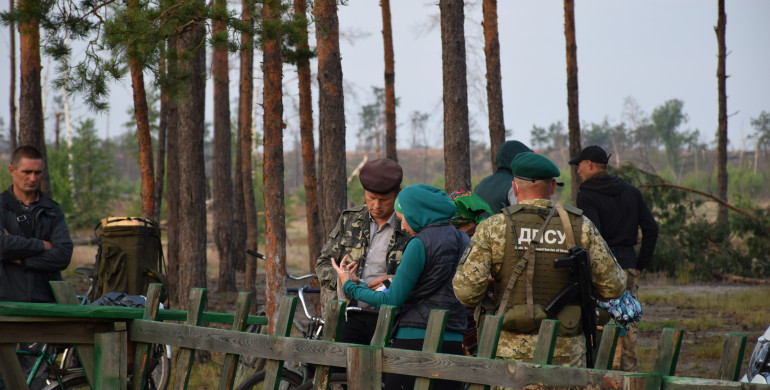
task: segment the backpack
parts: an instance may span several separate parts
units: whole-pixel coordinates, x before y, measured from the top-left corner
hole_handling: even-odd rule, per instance
[[[164,274],[165,268],[163,252],[160,236],[160,229],[157,222],[135,217],[109,217],[102,220],[95,229],[99,244],[95,262],[95,273],[94,284],[90,298],[92,301],[108,293],[115,291],[131,295],[145,295],[150,283],[162,283],[164,287],[164,293],[160,301],[165,301],[167,295],[168,281]]]

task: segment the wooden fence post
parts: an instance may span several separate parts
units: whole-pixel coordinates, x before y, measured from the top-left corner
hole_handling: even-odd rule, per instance
[[[484,320],[482,331],[478,344],[478,350],[476,356],[479,358],[495,359],[497,347],[503,319],[503,315],[487,315]],[[489,385],[471,384],[469,390],[487,390],[491,387]]]
[[[99,333],[95,334],[95,388],[100,389],[105,389],[126,390],[128,381],[127,368],[127,333],[124,328],[123,331]]]
[[[422,350],[424,352],[429,352],[433,353],[440,352],[442,348],[445,331],[445,327],[449,311],[447,310],[432,309],[427,324]],[[417,377],[415,380],[414,390],[428,390],[432,388],[431,383],[432,379],[421,377]]]
[[[16,389],[29,390],[19,362],[15,352],[15,344],[11,343],[0,343],[0,373],[7,389]]]
[[[717,379],[736,381],[739,379],[744,352],[745,349],[747,336],[733,333],[728,333],[725,337],[721,362],[717,375]]]
[[[620,330],[620,326],[613,324],[608,324],[603,327],[601,340],[599,344],[596,360],[594,367],[597,369],[610,370],[613,368],[614,356],[616,351]]]
[[[343,300],[333,300],[328,303],[324,319],[325,322],[322,337],[326,341],[337,341],[344,321],[345,311],[347,302]],[[318,365],[315,370],[314,381],[314,388],[319,389],[327,389],[329,378],[330,367],[326,365]]]
[[[347,358],[348,388],[352,389],[369,390],[380,390],[382,387],[382,348],[380,347],[357,345],[347,347]]]
[[[49,285],[50,285],[56,301],[60,304],[71,304],[76,305],[80,304],[73,283],[68,281],[49,281]],[[75,347],[75,351],[80,362],[83,367],[87,381],[93,388],[94,380],[94,345],[80,344]]]
[[[192,368],[195,349],[189,348],[180,348],[177,357],[176,366],[174,372],[174,390],[180,390],[187,389],[190,372]],[[206,288],[193,288],[190,293],[188,307],[186,325],[198,326],[200,323],[200,317],[203,312],[207,294]]]
[[[556,343],[560,324],[559,320],[553,320],[547,319],[542,321],[538,335],[538,339],[533,358],[533,363],[544,364],[551,364]]]
[[[638,373],[623,376],[622,390],[660,390],[662,385],[661,376],[656,374]]]
[[[386,305],[381,305],[378,320],[370,345],[381,347],[386,347],[391,337],[391,333],[394,322],[396,310],[396,306]]]
[[[663,376],[671,376],[675,375],[676,366],[681,345],[683,332],[681,329],[668,328],[664,328],[658,346],[658,356],[654,366],[653,373]]]
[[[134,379],[130,387],[134,390],[141,390],[145,381],[148,371],[148,363],[151,356],[151,352],[152,344],[146,343],[137,343],[135,350],[132,375]],[[151,283],[148,288],[147,297],[144,310],[143,319],[148,320],[154,320],[157,314],[159,307],[160,299],[163,289],[163,285],[159,283]]]
[[[284,296],[281,301],[275,328],[275,336],[288,337],[291,332],[291,328],[298,298],[295,296]],[[279,389],[283,366],[283,360],[268,360],[265,365],[265,380],[263,385],[263,389]]]
[[[243,331],[246,327],[246,322],[252,303],[253,293],[249,292],[240,292],[237,299],[236,306],[236,311],[232,325],[232,330],[237,331]],[[231,354],[226,354],[220,379],[219,390],[229,390],[233,388],[236,372],[238,365],[239,355]]]

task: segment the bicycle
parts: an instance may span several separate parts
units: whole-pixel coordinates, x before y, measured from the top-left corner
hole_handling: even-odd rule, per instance
[[[304,313],[309,322],[306,328],[295,318],[292,325],[299,330],[305,339],[317,340],[321,339],[325,321],[321,318],[311,315],[305,299],[305,293],[321,293],[316,289],[309,289],[307,283],[297,289],[287,289],[288,292],[296,292],[302,305]],[[290,364],[283,367],[280,384],[281,389],[303,390],[312,389],[313,383],[314,366],[300,361],[298,367],[294,369]],[[246,356],[242,358],[244,364],[239,363],[239,375],[242,370],[249,370],[253,373],[237,384],[236,390],[261,389],[267,373],[264,369],[265,359]],[[330,385],[343,385],[347,383],[346,373],[331,373],[329,381]],[[291,280],[301,280],[316,277],[315,273],[299,276],[287,275]],[[248,329],[258,333],[262,332],[262,328]]]
[[[78,359],[72,346],[61,346],[46,344],[36,344],[42,347],[38,350],[17,350],[16,354],[22,356],[37,356],[32,369],[27,378],[28,387],[45,366],[48,370],[48,376],[45,380],[43,390],[87,389],[91,389],[84,371]],[[168,386],[171,369],[170,365],[171,355],[171,346],[155,344],[151,349],[149,358],[150,366],[145,383],[145,389],[152,390],[163,390]],[[81,267],[74,271],[92,280],[94,276],[93,268]],[[85,296],[77,295],[78,304],[85,305],[90,303],[87,298],[91,292],[91,288]]]

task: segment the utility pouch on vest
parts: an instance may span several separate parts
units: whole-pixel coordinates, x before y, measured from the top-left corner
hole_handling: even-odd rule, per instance
[[[576,336],[582,332],[580,325],[581,323],[581,307],[578,305],[567,305],[556,315],[556,319],[560,321],[559,336],[566,337]]]
[[[542,320],[549,318],[542,305],[534,304],[533,309],[534,315],[531,319],[527,314],[527,304],[514,304],[511,308],[505,311],[503,320],[502,329],[508,331],[513,331],[523,333],[538,332]]]

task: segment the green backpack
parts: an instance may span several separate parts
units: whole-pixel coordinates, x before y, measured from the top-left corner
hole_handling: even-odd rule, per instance
[[[160,228],[156,222],[136,217],[109,217],[102,220],[94,230],[100,244],[96,256],[94,286],[90,297],[92,301],[107,293],[115,291],[133,295],[146,295],[150,283],[162,283],[164,287],[164,296],[160,299],[164,301],[168,291],[168,280],[164,274],[165,268],[163,252],[160,236]]]

